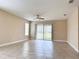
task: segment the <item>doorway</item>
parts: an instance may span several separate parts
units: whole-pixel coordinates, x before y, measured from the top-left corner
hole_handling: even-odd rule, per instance
[[[52,40],[52,24],[37,24],[36,27],[36,40]]]

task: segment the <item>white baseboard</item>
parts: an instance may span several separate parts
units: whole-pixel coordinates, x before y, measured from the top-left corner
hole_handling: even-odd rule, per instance
[[[78,54],[79,52],[79,50],[78,49],[74,47],[74,45],[67,41],[63,40],[53,40],[56,42],[67,42]]]
[[[67,42],[78,54],[79,52],[79,51],[74,45],[69,42]]]
[[[14,44],[24,42],[28,40],[20,40],[18,41],[17,41],[6,43],[0,45],[0,47],[1,47]]]
[[[53,40],[56,42],[66,42],[68,41],[62,40]]]

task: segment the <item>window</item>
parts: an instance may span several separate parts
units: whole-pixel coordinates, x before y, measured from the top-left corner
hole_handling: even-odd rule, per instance
[[[25,23],[25,34],[26,36],[29,35],[29,23]]]

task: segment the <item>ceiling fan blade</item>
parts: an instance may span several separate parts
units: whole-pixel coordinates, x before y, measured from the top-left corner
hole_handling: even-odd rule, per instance
[[[43,20],[45,19],[43,18],[37,18]]]

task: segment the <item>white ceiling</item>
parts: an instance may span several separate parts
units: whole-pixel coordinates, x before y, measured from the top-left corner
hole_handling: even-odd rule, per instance
[[[70,4],[67,2],[70,0],[0,0],[0,9],[2,9],[13,14],[18,16],[29,20],[33,20],[34,16],[36,16],[38,14],[45,18],[47,20],[55,20],[58,19],[56,20],[61,19],[65,19],[68,17],[64,16],[64,14],[68,14],[69,9],[68,11]],[[79,1],[77,0],[75,0],[74,4],[76,4],[74,5],[78,4]]]

